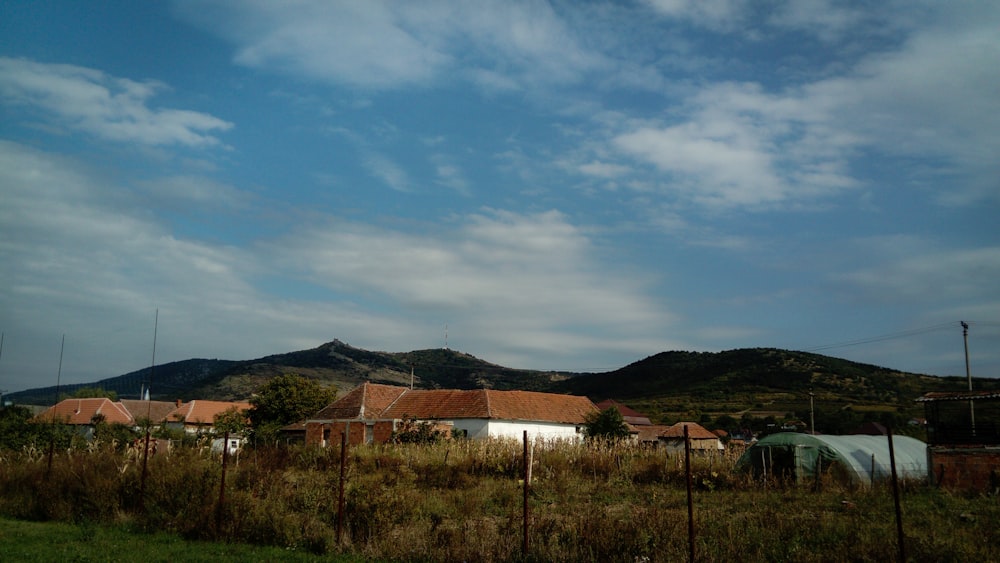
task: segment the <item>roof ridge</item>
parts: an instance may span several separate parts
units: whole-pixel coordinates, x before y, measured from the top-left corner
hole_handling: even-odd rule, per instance
[[[413,390],[408,388],[403,387],[403,391],[396,396],[379,414],[379,416],[388,411],[405,395],[410,391]]]
[[[361,398],[359,405],[358,416],[359,419],[363,419],[365,412],[365,405],[367,397],[368,391],[369,382],[365,381],[362,385]]]
[[[492,406],[491,402],[489,389],[481,389],[485,395],[486,399],[486,406],[487,418],[493,419],[493,415]]]

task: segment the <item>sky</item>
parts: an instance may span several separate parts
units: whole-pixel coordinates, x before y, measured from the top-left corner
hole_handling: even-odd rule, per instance
[[[512,368],[607,372],[660,352],[769,347],[814,352],[916,373],[965,376],[962,321],[966,322],[972,376],[1000,375],[1000,2],[718,0],[387,2],[185,0],[172,2],[9,0],[0,8],[0,392],[97,380],[188,358],[252,359],[340,340],[358,348],[395,352],[446,347]]]

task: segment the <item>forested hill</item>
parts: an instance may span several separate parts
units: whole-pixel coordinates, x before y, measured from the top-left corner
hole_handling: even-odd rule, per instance
[[[799,401],[811,391],[829,404],[913,406],[911,401],[927,391],[960,390],[966,387],[965,378],[946,378],[914,374],[810,353],[761,348],[708,353],[674,351],[657,354],[611,372],[590,374],[512,369],[494,364],[447,348],[396,353],[363,350],[336,340],[311,349],[244,361],[193,359],[156,366],[152,373],[152,398],[166,400],[214,399],[221,400],[246,399],[269,378],[286,373],[297,373],[337,387],[343,392],[365,381],[403,385],[413,384],[419,388],[484,388],[534,390],[586,395],[597,401],[607,398],[669,410],[682,410],[687,405],[695,405],[698,410],[742,410],[753,404],[785,396]],[[61,394],[69,394],[81,387],[96,387],[114,391],[122,398],[137,398],[144,385],[149,385],[150,367],[92,383],[62,386]],[[19,403],[52,404],[57,393],[53,386],[10,394],[6,397]],[[978,378],[974,383],[978,389],[1000,389],[1000,380]]]

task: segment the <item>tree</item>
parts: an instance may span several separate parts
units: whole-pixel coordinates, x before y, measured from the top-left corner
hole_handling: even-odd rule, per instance
[[[248,411],[242,410],[234,406],[216,415],[213,422],[213,427],[217,435],[222,435],[226,433],[232,434],[241,434],[246,430],[248,425],[247,418]]]
[[[324,386],[315,380],[306,378],[297,374],[286,374],[273,378],[265,383],[250,400],[252,406],[248,413],[252,432],[257,439],[270,440],[276,438],[279,429],[283,426],[300,421],[317,412],[335,400],[337,390],[331,386]]]
[[[616,439],[621,439],[628,438],[630,434],[629,428],[626,424],[622,415],[618,409],[612,406],[602,411],[589,414],[586,417],[586,430],[587,436],[593,438]]]
[[[97,387],[83,387],[78,389],[71,395],[64,395],[60,398],[107,398],[113,401],[117,401],[118,397],[117,392],[113,390],[107,390]]]
[[[392,433],[390,441],[394,443],[414,443],[423,444],[436,443],[445,437],[445,433],[435,428],[434,424],[426,421],[418,422],[415,418],[404,415],[402,427]]]

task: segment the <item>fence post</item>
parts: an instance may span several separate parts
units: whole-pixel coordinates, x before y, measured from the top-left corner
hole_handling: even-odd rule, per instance
[[[523,457],[524,461],[523,478],[523,527],[522,534],[523,538],[522,545],[522,552],[525,559],[527,558],[529,546],[529,487],[530,465],[528,446],[528,433],[526,429],[523,433]]]
[[[225,487],[228,457],[229,432],[225,431],[223,440],[222,463],[222,470],[220,482],[220,488],[218,505],[216,515],[216,534],[221,531],[225,500]]]
[[[345,502],[345,472],[347,444],[347,433],[342,431],[341,436],[340,468],[339,483],[338,505],[337,528],[337,537],[338,545],[342,545],[342,537]]]
[[[905,563],[906,561],[901,507],[898,482],[894,451],[892,430],[889,428],[887,433],[893,490],[898,541],[899,558],[900,562]]]
[[[685,466],[687,494],[688,524],[689,561],[692,563],[695,561],[695,536],[692,491],[692,479],[690,457],[690,443],[688,426],[684,424],[683,428],[685,447]]]

